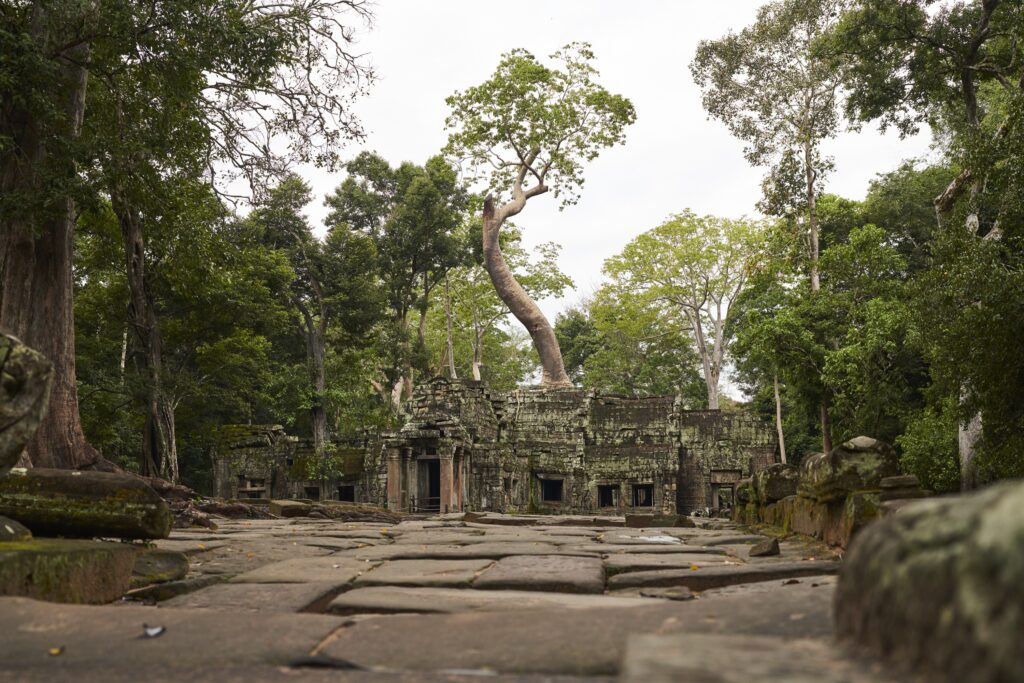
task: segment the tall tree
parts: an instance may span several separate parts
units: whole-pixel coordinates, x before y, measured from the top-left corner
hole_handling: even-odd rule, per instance
[[[482,369],[486,360],[486,351],[496,332],[502,327],[510,311],[498,295],[477,250],[470,264],[451,270],[450,291],[452,318],[458,322],[459,336],[468,333],[471,358],[469,363],[470,375],[475,381],[483,379]],[[521,234],[515,226],[507,226],[501,235],[502,249],[511,272],[530,297],[537,300],[560,296],[574,283],[556,266],[561,247],[553,243],[544,243],[536,247],[534,258],[521,244]],[[478,231],[470,231],[471,236],[479,236]],[[468,365],[458,358],[458,365]]]
[[[90,35],[98,29],[94,3],[68,1],[62,2],[4,3],[0,8],[0,71],[3,75],[0,96],[0,199],[0,325],[48,357],[54,366],[54,380],[47,413],[26,452],[30,461],[39,467],[85,467],[103,463],[97,452],[86,443],[79,415],[75,367],[72,291],[72,258],[76,197],[78,193],[79,136],[85,108],[88,63],[91,52]]]
[[[258,1],[239,6],[214,0],[154,4],[67,1],[4,4],[3,61],[5,95],[0,125],[3,158],[4,197],[22,196],[12,211],[3,211],[4,237],[1,247],[4,275],[0,321],[49,355],[57,370],[51,409],[29,454],[35,463],[77,467],[97,460],[82,434],[75,390],[71,247],[74,223],[73,188],[79,184],[75,163],[98,157],[103,170],[100,184],[82,188],[79,198],[101,187],[112,198],[122,221],[135,328],[145,343],[153,389],[148,403],[148,469],[163,470],[158,461],[173,444],[166,431],[166,403],[160,390],[162,361],[159,327],[147,299],[143,209],[130,200],[147,196],[146,177],[159,179],[186,158],[189,166],[212,172],[223,162],[240,170],[255,187],[294,160],[329,162],[337,157],[337,142],[360,131],[349,110],[349,98],[364,73],[346,48],[353,32],[344,22],[348,11],[367,17],[362,0],[318,0]],[[80,135],[83,116],[106,104],[114,135]],[[106,87],[108,97],[87,96],[86,82]],[[99,125],[91,133],[109,130]]]
[[[422,167],[406,161],[394,169],[376,153],[364,152],[345,165],[349,177],[325,200],[330,212],[326,222],[332,226],[346,226],[372,238],[376,246],[388,305],[392,312],[391,333],[395,337],[387,342],[391,359],[383,370],[383,380],[372,379],[382,398],[397,408],[403,397],[410,398],[413,388],[415,371],[424,350],[427,311],[434,291],[443,281],[448,270],[467,259],[466,247],[453,235],[462,220],[468,197],[453,168],[440,157],[432,157]],[[410,316],[414,313],[419,315],[414,335]]]
[[[301,210],[311,201],[310,189],[300,178],[292,176],[286,179],[269,193],[267,200],[253,211],[250,221],[262,231],[265,243],[283,252],[294,269],[294,277],[288,289],[288,298],[305,344],[308,373],[311,388],[309,412],[314,448],[318,455],[324,456],[329,435],[325,404],[327,391],[326,366],[328,333],[333,328],[337,339],[343,343],[361,339],[377,320],[379,303],[376,296],[376,251],[371,239],[344,226],[335,226],[329,230],[325,240],[317,240]]]
[[[541,64],[532,54],[520,48],[504,55],[491,79],[447,98],[451,110],[446,124],[451,131],[446,152],[466,162],[479,178],[488,178],[490,191],[499,193],[497,200],[490,194],[485,201],[483,215],[483,250],[486,268],[500,298],[531,335],[541,361],[543,386],[571,386],[555,334],[547,318],[516,279],[502,253],[499,235],[503,223],[523,210],[528,200],[553,189],[563,208],[576,202],[583,180],[583,164],[596,158],[603,149],[623,142],[626,127],[636,119],[633,105],[624,97],[612,94],[593,81],[598,72],[590,63],[595,57],[587,43],[573,43],[550,56],[562,66],[554,69]]]
[[[1012,453],[1019,448],[1019,415],[1005,408],[1007,381],[1017,386],[1019,361],[993,342],[1007,337],[1009,327],[1020,320],[1002,294],[1020,279],[1020,251],[1015,242],[1020,212],[1020,181],[1013,171],[1022,156],[1020,114],[1024,101],[1024,52],[1019,39],[1024,31],[1024,9],[1018,1],[986,0],[949,2],[937,8],[925,0],[861,0],[845,15],[827,45],[833,52],[850,55],[848,112],[854,120],[878,120],[909,134],[925,122],[941,132],[945,150],[960,172],[934,200],[939,242],[935,251],[936,265],[959,276],[951,284],[975,284],[969,289],[944,286],[946,297],[933,296],[921,310],[927,320],[936,310],[959,319],[976,318],[970,332],[930,330],[932,366],[937,379],[957,378],[960,412],[959,444],[962,488],[971,489],[977,482],[976,454],[981,439],[994,452]],[[991,328],[988,335],[977,334],[979,320]],[[982,416],[990,413],[995,421],[991,428],[983,424]],[[971,359],[966,363],[949,363],[950,358]]]
[[[605,273],[623,282],[679,321],[692,335],[703,369],[709,409],[719,408],[719,384],[728,341],[725,329],[729,306],[745,286],[754,261],[758,258],[762,245],[762,226],[755,221],[721,219],[709,216],[701,217],[688,211],[675,216],[656,228],[640,235],[627,245],[621,254],[605,262]]]
[[[718,40],[700,42],[690,71],[703,92],[703,105],[710,115],[723,121],[734,135],[746,143],[745,155],[752,164],[771,166],[764,183],[763,209],[773,215],[802,214],[811,292],[820,290],[819,254],[820,242],[817,202],[824,176],[833,164],[821,151],[821,142],[837,134],[839,123],[840,87],[843,81],[842,61],[815,48],[818,40],[835,26],[848,0],[777,0],[760,7],[755,23],[736,34],[730,33]],[[820,407],[824,450],[831,450],[827,396]]]
[[[603,285],[585,305],[584,311],[577,309],[559,317],[554,326],[573,372],[585,388],[635,397],[658,395],[677,395],[682,397],[685,405],[694,408],[706,406],[706,386],[698,371],[700,362],[693,349],[693,341],[687,329],[670,316],[666,316],[658,302],[653,302],[642,292],[635,291],[629,282],[612,282]]]

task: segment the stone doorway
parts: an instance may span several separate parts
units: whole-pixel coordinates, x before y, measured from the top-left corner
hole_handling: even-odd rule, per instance
[[[414,511],[437,512],[441,510],[441,474],[440,461],[437,457],[430,459],[418,459],[417,464],[417,497],[413,504]]]

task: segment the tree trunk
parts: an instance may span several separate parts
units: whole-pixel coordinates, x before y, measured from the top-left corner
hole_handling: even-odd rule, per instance
[[[26,452],[30,463],[37,467],[80,468],[105,463],[87,442],[81,426],[76,383],[72,268],[75,207],[70,195],[58,198],[56,207],[43,213],[10,217],[1,225],[4,261],[0,324],[26,344],[44,354],[54,365],[54,380],[47,413]],[[55,162],[49,156],[44,140],[56,132],[40,130],[38,121],[15,100],[4,114],[3,135],[9,136],[11,147],[18,150],[18,154],[7,153],[0,174],[0,194],[8,198],[18,191],[33,195],[41,190],[35,185],[39,177],[47,175],[46,165]],[[59,101],[54,103],[67,115],[67,128],[59,134],[69,140],[78,137],[85,108],[87,73],[83,65],[89,57],[89,47],[83,44],[68,51],[71,60],[64,69]],[[70,179],[76,172],[74,162],[68,159],[63,170]],[[34,35],[35,40],[44,45],[50,42],[48,35]],[[45,26],[48,22],[43,17],[34,26]],[[41,3],[35,6],[38,13],[45,12]]]
[[[810,281],[812,293],[820,291],[819,256],[820,252],[818,219],[814,183],[816,175],[813,166],[813,157],[810,140],[806,140],[804,146],[806,193],[810,249],[809,257],[810,265]],[[831,451],[831,441],[827,399],[823,398],[820,407],[822,438],[823,448],[826,453]]]
[[[810,248],[809,254],[811,287],[812,291],[816,292],[820,290],[819,260],[819,231],[814,182],[816,174],[813,168],[813,157],[810,140],[804,143],[806,194]]]
[[[445,305],[446,327],[446,339],[449,371],[450,379],[458,379],[455,365],[451,308],[451,300],[448,273],[445,273]]]
[[[822,431],[822,438],[823,452],[828,453],[832,450],[832,442],[828,401],[823,399],[820,405],[820,419]]]
[[[975,458],[977,447],[977,443],[981,436],[983,427],[982,416],[980,412],[976,412],[966,423],[960,422],[958,426],[958,451],[960,463],[961,485],[961,491],[969,491],[977,488],[977,469],[975,463]],[[963,401],[965,392],[961,390],[961,401]]]
[[[485,201],[483,215],[483,248],[486,268],[498,295],[529,333],[540,358],[542,369],[542,385],[548,387],[571,387],[572,383],[566,372],[557,338],[550,323],[536,304],[517,281],[503,257],[499,242],[499,233],[505,214],[504,210],[500,217],[496,215],[493,199],[489,195]]]
[[[325,341],[324,337],[315,327],[308,336],[309,362],[310,360],[314,390],[314,395],[310,412],[311,428],[315,453],[319,456],[323,456],[326,452],[327,438],[327,426],[326,413],[324,405],[326,390],[325,355]]]
[[[162,338],[146,275],[144,241],[140,214],[130,204],[118,188],[110,192],[121,229],[129,294],[128,320],[140,345],[140,363],[147,378],[144,401],[145,413],[141,475],[153,477],[164,477],[177,484],[177,463],[169,461],[176,450],[172,434],[168,431],[173,429],[173,411],[163,390],[162,364]]]
[[[787,463],[787,458],[785,445],[784,434],[782,419],[782,412],[779,387],[778,374],[774,372],[773,377],[773,387],[775,407],[776,426],[780,452],[780,459],[783,464]]]
[[[474,330],[474,336],[473,347],[472,370],[473,379],[476,381],[482,381],[482,332]]]

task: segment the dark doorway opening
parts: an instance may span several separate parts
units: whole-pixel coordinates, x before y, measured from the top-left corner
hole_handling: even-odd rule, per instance
[[[597,489],[598,497],[598,507],[617,507],[620,489],[619,485],[598,485]]]
[[[438,458],[418,461],[418,472],[419,480],[418,485],[419,499],[417,506],[418,510],[433,512],[440,511],[440,462]]]
[[[355,485],[338,485],[338,500],[342,502],[355,502]]]
[[[306,486],[304,489],[305,498],[313,500],[320,500],[320,487],[314,487]]]
[[[633,486],[633,507],[654,507],[654,488],[653,484],[637,484]]]
[[[560,503],[563,499],[563,493],[564,483],[562,479],[541,479],[541,497],[543,502]]]

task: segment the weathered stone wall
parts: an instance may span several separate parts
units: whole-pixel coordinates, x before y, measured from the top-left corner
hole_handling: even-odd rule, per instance
[[[464,509],[515,512],[590,512],[621,513],[634,510],[688,513],[712,507],[715,490],[731,491],[735,481],[774,462],[776,449],[773,429],[753,416],[739,411],[685,411],[674,397],[631,398],[603,395],[579,389],[522,389],[510,392],[492,392],[485,383],[437,379],[419,386],[408,407],[409,418],[399,433],[353,446],[348,457],[357,460],[356,451],[362,453],[361,466],[339,471],[339,483],[358,482],[358,501],[385,504],[388,500],[388,460],[398,477],[391,504],[409,507],[423,489],[417,462],[424,459],[451,459],[453,499]],[[237,461],[250,472],[248,461],[229,456],[240,449],[229,444],[218,468],[218,482],[237,474]],[[282,472],[288,497],[304,497],[300,471]],[[298,460],[305,456],[301,441],[290,453]],[[279,446],[270,459],[282,457]]]
[[[754,477],[740,483],[737,490],[736,520],[748,524],[764,524],[780,528],[784,532],[793,532],[818,538],[831,545],[845,548],[856,533],[885,513],[885,502],[928,495],[918,487],[916,477],[899,476],[897,453],[889,445],[871,438],[862,436],[843,443],[827,454],[821,453],[810,456],[799,466],[776,464],[762,470]]]

